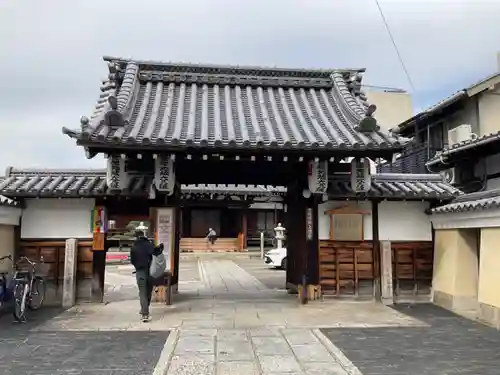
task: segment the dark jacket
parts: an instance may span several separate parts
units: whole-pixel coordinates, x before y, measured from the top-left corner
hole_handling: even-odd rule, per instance
[[[149,270],[152,260],[153,253],[156,251],[153,245],[147,238],[143,237],[139,237],[135,242],[130,252],[130,257],[131,263],[134,267],[136,271],[139,270],[145,269]]]

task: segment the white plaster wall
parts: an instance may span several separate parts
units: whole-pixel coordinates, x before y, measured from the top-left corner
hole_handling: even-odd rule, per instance
[[[500,189],[500,178],[495,178],[487,180],[487,190],[498,189]]]
[[[21,238],[25,239],[60,238],[92,238],[90,219],[92,211],[95,205],[94,199],[32,199],[26,201],[26,207],[23,213],[21,221]]]
[[[480,125],[480,132],[479,136],[487,135],[488,134],[498,132],[500,129],[500,123],[498,119],[500,115],[500,95],[500,86],[497,86],[495,90],[489,90],[485,91],[479,95],[478,104],[479,109]]]
[[[379,234],[380,240],[403,241],[432,241],[432,227],[430,217],[425,212],[429,206],[429,202],[413,201],[382,201],[379,206]]]
[[[402,241],[428,241],[432,240],[432,230],[430,217],[424,213],[429,206],[428,202],[398,201],[384,201],[379,204],[379,236],[380,240]],[[372,226],[371,203],[364,201],[357,204],[354,202],[334,201],[330,201],[319,204],[318,215],[318,234],[320,239],[329,239],[329,216],[324,214],[325,211],[333,208],[340,207],[347,203],[361,210],[370,212],[370,214],[364,216],[364,240],[372,240]]]

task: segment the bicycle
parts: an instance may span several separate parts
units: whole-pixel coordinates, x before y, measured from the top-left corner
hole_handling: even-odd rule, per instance
[[[46,286],[44,278],[46,276],[48,269],[48,265],[44,264],[42,258],[40,263],[33,262],[28,258],[23,255],[16,264],[14,278],[14,307],[13,312],[15,320],[19,322],[26,321],[26,306],[30,311],[38,310],[43,304],[45,296]],[[25,260],[29,265],[27,270],[20,267],[18,264]]]
[[[8,272],[0,272],[0,315],[3,311],[6,303],[10,302],[12,294],[12,290],[9,286],[9,282],[7,278],[8,274]],[[6,256],[0,257],[0,263],[7,259],[12,261],[12,257],[13,256],[10,255]]]

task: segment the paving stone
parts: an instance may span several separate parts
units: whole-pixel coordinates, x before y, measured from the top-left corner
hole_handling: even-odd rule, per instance
[[[292,350],[300,362],[328,362],[333,360],[333,358],[323,345],[319,343],[315,344],[312,344],[296,346],[292,346]]]
[[[253,337],[282,337],[282,335],[279,328],[273,327],[269,327],[263,326],[265,327],[260,326],[262,327],[250,328],[248,331],[250,336]]]
[[[253,337],[252,341],[255,351],[259,355],[291,355],[293,354],[289,344],[282,336],[278,337],[274,337]]]
[[[253,349],[250,342],[238,341],[232,341],[230,342],[224,342],[226,343],[218,342],[217,345],[217,359],[223,361],[238,361],[253,360],[254,356]]]
[[[333,363],[330,361],[326,362],[303,362],[301,363],[307,375],[348,375],[348,373],[341,365],[337,363]]]
[[[235,329],[236,330],[226,329],[228,330],[224,329],[223,330],[219,330],[216,335],[218,341],[249,341],[248,335],[246,331],[245,330],[241,330]]]
[[[217,329],[185,329],[183,328],[180,332],[180,337],[215,337],[217,334]]]
[[[256,365],[255,361],[238,361],[226,362],[222,361],[217,364],[217,370],[216,375],[260,375]]]
[[[264,373],[282,372],[296,372],[300,373],[301,369],[299,364],[293,355],[271,355],[267,356],[258,356],[261,368]]]
[[[180,337],[175,348],[175,354],[179,355],[191,353],[208,354],[214,354],[215,341],[213,337],[197,337]]]
[[[215,370],[215,359],[214,355],[208,355],[188,355],[176,356],[172,357],[169,367],[167,371],[166,375],[190,375],[213,374]]]
[[[226,328],[233,328],[234,324],[233,320],[196,320],[183,320],[182,326],[183,328],[196,329],[219,328],[223,329]]]
[[[291,345],[300,345],[317,344],[319,341],[310,330],[304,329],[286,329],[282,331],[283,335],[290,344]]]

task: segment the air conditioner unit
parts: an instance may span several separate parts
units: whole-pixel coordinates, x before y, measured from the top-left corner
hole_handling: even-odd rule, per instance
[[[441,172],[441,174],[445,182],[452,185],[456,184],[458,181],[458,176],[457,172],[455,168],[451,168]]]
[[[472,129],[471,125],[467,124],[462,124],[464,125],[460,125],[455,128],[448,131],[448,141],[449,145],[451,145],[470,140],[473,140],[477,138],[476,134],[472,133]]]

